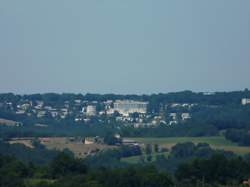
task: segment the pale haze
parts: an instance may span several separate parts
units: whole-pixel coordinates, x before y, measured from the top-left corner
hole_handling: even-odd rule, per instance
[[[92,93],[145,94],[186,90],[201,91],[221,91],[242,90],[250,87],[250,0],[244,0],[66,0],[0,0],[0,92],[11,92],[24,94],[33,93],[55,92]]]

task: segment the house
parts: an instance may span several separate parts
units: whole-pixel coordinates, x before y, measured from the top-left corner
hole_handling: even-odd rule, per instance
[[[99,138],[101,137],[95,136],[97,137],[87,137],[83,138],[82,142],[87,145],[89,145],[97,143],[103,143],[103,139]]]
[[[21,115],[25,114],[25,110],[20,110],[16,111],[16,114]]]
[[[181,119],[184,121],[191,118],[190,114],[188,113],[182,113],[181,115]]]
[[[93,138],[84,138],[83,141],[83,143],[87,145],[94,144],[95,143]]]

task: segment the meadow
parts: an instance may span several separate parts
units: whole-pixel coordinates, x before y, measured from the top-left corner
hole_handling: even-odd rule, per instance
[[[191,142],[196,143],[194,144],[203,143],[207,143],[214,149],[224,150],[227,151],[231,151],[239,155],[244,155],[248,153],[250,153],[250,147],[244,146],[240,146],[228,140],[223,136],[214,136],[210,137],[180,137],[160,138],[135,138],[137,137],[131,138],[125,138],[128,139],[134,140],[143,145],[144,148],[146,144],[152,144],[150,145],[158,144],[160,147],[165,148],[171,149],[172,147],[178,143]],[[140,160],[140,156],[134,156],[132,157],[124,158],[121,160],[130,163],[138,163]],[[157,155],[161,154],[163,153],[156,153],[154,152],[152,153],[153,161]],[[168,152],[162,154],[166,156],[168,155]]]
[[[227,151],[231,151],[235,153],[240,155],[250,153],[250,147],[246,146],[240,146],[224,138],[226,137],[223,136],[214,136],[210,137],[180,137],[160,138],[129,138],[127,139],[132,139],[138,142],[138,143],[149,144],[157,144],[161,146],[166,148],[170,148],[177,144],[178,143],[188,142],[192,142],[196,144],[199,143],[208,143],[212,148],[217,149],[222,149]]]

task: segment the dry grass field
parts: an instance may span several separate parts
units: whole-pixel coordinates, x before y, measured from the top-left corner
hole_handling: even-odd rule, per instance
[[[178,143],[188,142],[199,143],[208,143],[212,148],[217,149],[222,149],[227,151],[231,151],[237,154],[242,155],[250,153],[250,147],[242,146],[238,146],[238,145],[227,140],[222,136],[216,136],[214,137],[184,137],[162,138],[125,138],[127,139],[131,139],[136,141],[142,145],[151,144],[157,144],[164,148],[168,148],[169,149]],[[45,138],[39,138],[40,142],[46,146],[46,148],[51,149],[59,150],[68,149],[74,153],[76,157],[84,158],[89,154],[97,151],[106,149],[115,148],[114,146],[110,146],[102,144],[95,144],[97,143],[86,145],[80,140],[73,140],[68,137],[49,137]],[[9,141],[10,144],[19,143],[23,144],[28,147],[33,148],[32,143],[32,138],[16,138]],[[131,160],[135,160],[132,157]]]
[[[11,120],[0,118],[0,125],[12,126],[16,126],[18,123],[18,122]]]
[[[49,149],[54,149],[59,150],[68,149],[72,151],[77,157],[84,157],[90,153],[93,152],[100,150],[108,149],[110,148],[114,148],[114,147],[102,144],[95,144],[97,143],[87,145],[82,143],[81,141],[70,141],[69,138],[63,137],[54,137],[52,138],[46,138],[46,141],[40,141]]]
[[[68,149],[74,153],[76,157],[83,158],[87,156],[89,154],[102,150],[106,149],[115,148],[114,146],[110,146],[103,144],[95,144],[97,143],[87,145],[83,143],[81,142],[83,141],[72,141],[71,138],[67,137],[48,137],[46,138],[39,138],[40,142],[48,149],[55,150],[61,150]],[[22,144],[30,148],[33,148],[32,144],[32,140],[34,140],[34,138],[14,138],[8,142],[11,144],[18,144],[16,143]]]
[[[12,144],[22,144],[30,148],[34,148],[32,144],[32,140],[24,139],[25,140],[21,139],[12,139],[14,140],[10,140],[9,143]]]

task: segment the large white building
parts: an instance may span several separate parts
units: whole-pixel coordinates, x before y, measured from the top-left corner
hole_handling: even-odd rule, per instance
[[[118,100],[114,102],[114,111],[116,111],[125,116],[127,116],[132,113],[139,113],[143,114],[147,113],[147,108],[148,102],[144,102],[129,100]]]
[[[250,99],[248,98],[243,98],[241,102],[243,106],[244,105],[250,104]]]
[[[88,105],[86,109],[86,115],[91,116],[95,116],[96,114],[96,106],[92,105]]]

